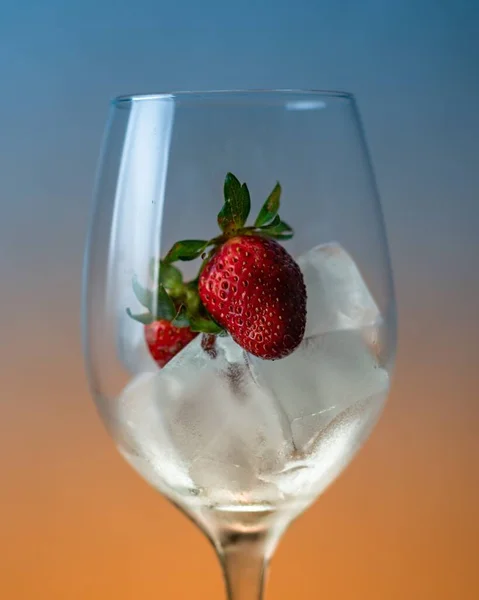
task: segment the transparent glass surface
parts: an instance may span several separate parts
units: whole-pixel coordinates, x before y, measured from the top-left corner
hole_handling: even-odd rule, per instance
[[[349,463],[376,423],[388,393],[396,343],[396,313],[388,249],[380,203],[354,97],[343,92],[263,91],[245,92],[176,93],[118,98],[113,101],[101,159],[85,262],[84,297],[84,348],[91,391],[101,416],[120,453],[139,474],[196,522],[215,546],[222,565],[229,599],[261,598],[266,566],[285,528],[316,499]],[[223,186],[227,172],[246,182],[251,199],[250,225],[278,181],[281,186],[280,218],[295,230],[292,239],[277,240],[300,267],[307,293],[305,333],[300,344],[286,357],[269,361],[249,353],[229,335],[196,335],[163,365],[153,358],[145,326],[127,314],[145,314],[144,292],[156,299],[161,276],[156,267],[178,240],[209,240],[221,235],[216,218],[224,203]],[[201,256],[193,260],[174,262],[186,281],[194,280],[203,261]],[[244,310],[257,306],[247,292]],[[292,284],[287,291],[293,300],[300,291]]]

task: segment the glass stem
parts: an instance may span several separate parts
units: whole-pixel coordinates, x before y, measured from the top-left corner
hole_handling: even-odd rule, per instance
[[[266,540],[264,534],[238,534],[230,538],[227,543],[223,543],[219,552],[227,591],[227,600],[262,600],[265,581],[265,577],[268,561],[266,554]]]

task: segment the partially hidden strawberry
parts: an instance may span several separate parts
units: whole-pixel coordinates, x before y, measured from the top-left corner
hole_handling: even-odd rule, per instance
[[[176,327],[170,321],[164,320],[158,320],[144,326],[144,331],[145,339],[151,355],[159,367],[163,367],[181,350],[192,340],[199,334],[193,331],[188,327]]]
[[[241,235],[230,238],[218,248],[202,270],[198,285],[199,294],[204,306],[218,324],[225,328],[236,342],[248,352],[264,359],[277,359],[289,355],[303,340],[306,320],[306,290],[302,274],[297,264],[282,246],[274,240],[257,235]]]
[[[197,314],[202,310],[197,291],[198,286],[183,282],[182,273],[175,267],[162,261],[157,264],[153,260],[150,270],[150,278],[153,282],[153,289],[144,287],[139,284],[136,278],[133,279],[133,290],[138,301],[147,311],[140,314],[134,314],[127,308],[128,315],[143,325],[144,329],[144,337],[151,355],[159,367],[163,367],[191,341],[198,335],[198,331],[193,331],[190,321],[184,318],[183,307],[186,305]]]

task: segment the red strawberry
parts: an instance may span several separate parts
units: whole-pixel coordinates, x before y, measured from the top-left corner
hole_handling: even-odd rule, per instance
[[[251,199],[246,183],[242,183],[231,173],[227,173],[224,183],[224,203],[216,218],[222,234],[210,239],[186,239],[176,242],[160,261],[157,270],[153,259],[153,279],[156,284],[155,289],[145,289],[133,278],[133,290],[139,302],[147,311],[136,315],[127,307],[128,316],[145,325],[145,334],[151,353],[159,365],[163,366],[199,332],[206,334],[202,346],[211,357],[215,357],[215,335],[231,334],[234,340],[247,351],[264,359],[277,359],[289,355],[300,343],[304,335],[306,316],[306,290],[301,271],[293,259],[276,240],[290,240],[295,232],[279,215],[281,187],[278,181],[263,204],[252,226],[246,224],[251,209]],[[198,276],[186,283],[180,270],[172,264],[178,261],[190,261],[200,257],[204,259]]]
[[[146,325],[144,329],[145,338],[151,354],[153,358],[160,367],[163,367],[198,334],[192,331],[189,327],[177,327],[167,320],[159,320]]]
[[[204,305],[216,322],[226,329],[237,343],[250,353],[264,359],[277,359],[289,355],[300,343],[304,334],[306,318],[306,290],[302,274],[297,264],[282,246],[274,240],[256,235],[239,235],[231,238],[218,248],[201,273],[198,286],[199,295]]]

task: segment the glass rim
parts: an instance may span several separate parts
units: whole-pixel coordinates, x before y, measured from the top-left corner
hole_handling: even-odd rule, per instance
[[[119,106],[127,103],[164,101],[168,100],[189,101],[197,103],[222,100],[226,103],[238,100],[249,100],[256,104],[266,104],[282,98],[286,103],[295,97],[303,100],[334,99],[355,102],[355,95],[349,91],[294,88],[274,89],[225,89],[197,91],[192,90],[118,95],[111,100],[112,106]]]

